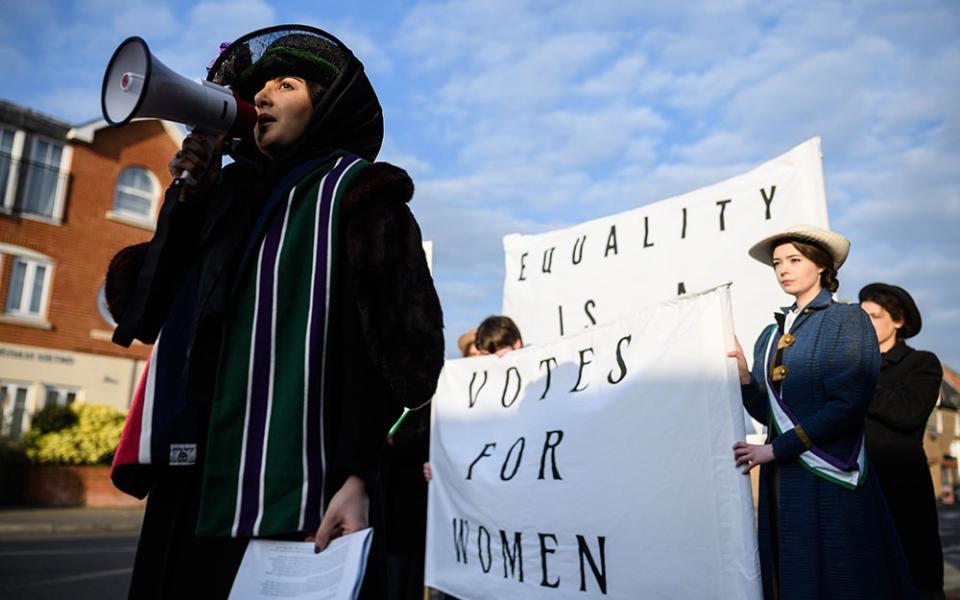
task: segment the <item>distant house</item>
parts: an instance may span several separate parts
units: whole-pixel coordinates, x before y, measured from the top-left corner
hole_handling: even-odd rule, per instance
[[[933,478],[936,495],[945,502],[953,503],[955,491],[960,485],[960,472],[958,472],[958,457],[960,457],[960,375],[943,364],[944,374],[936,407],[928,421],[924,445]]]
[[[0,437],[20,437],[30,424],[30,416],[44,406],[84,400],[126,409],[149,349],[141,345],[125,349],[110,342],[114,324],[104,302],[103,277],[110,258],[123,246],[148,240],[152,234],[163,190],[170,182],[166,164],[183,139],[177,126],[154,120],[138,121],[116,130],[99,120],[75,127],[11,103],[0,101]]]

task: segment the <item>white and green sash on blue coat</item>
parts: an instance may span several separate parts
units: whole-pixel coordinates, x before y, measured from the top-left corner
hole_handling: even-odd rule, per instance
[[[850,457],[845,460],[841,460],[815,445],[810,444],[808,449],[800,454],[798,458],[801,464],[815,475],[848,489],[855,489],[862,483],[866,473],[866,458],[862,431]],[[799,420],[782,397],[781,391],[774,386],[771,376],[771,372],[779,341],[782,335],[777,326],[773,326],[773,331],[770,335],[766,352],[767,362],[764,372],[772,423],[778,435],[798,426]]]

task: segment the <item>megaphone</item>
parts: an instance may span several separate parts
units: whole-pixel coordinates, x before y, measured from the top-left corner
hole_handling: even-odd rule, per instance
[[[196,132],[211,134],[225,134],[230,137],[245,137],[252,134],[256,121],[256,111],[253,105],[239,98],[229,89],[205,80],[195,81],[180,75],[155,58],[142,38],[135,36],[124,40],[115,51],[106,69],[102,85],[101,102],[103,116],[111,126],[120,127],[134,118],[156,118],[183,123]]]

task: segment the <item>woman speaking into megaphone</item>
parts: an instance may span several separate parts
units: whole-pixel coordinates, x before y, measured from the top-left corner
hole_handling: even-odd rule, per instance
[[[129,344],[133,337],[155,345],[145,377],[149,398],[140,412],[133,410],[124,437],[149,431],[150,440],[139,439],[139,465],[114,465],[114,482],[135,495],[149,494],[129,596],[226,598],[249,538],[314,539],[318,551],[339,535],[379,523],[377,462],[382,439],[403,406],[420,407],[431,398],[443,360],[441,309],[423,253],[419,228],[408,206],[414,187],[404,170],[375,160],[383,135],[381,106],[359,60],[337,39],[313,27],[290,25],[254,31],[229,45],[210,68],[208,80],[229,87],[257,109],[254,134],[228,149],[234,161],[221,169],[222,138],[190,134],[170,163],[171,173],[189,172],[198,185],[169,192],[150,245],[125,249],[113,261],[107,275],[108,300],[119,322],[115,340]],[[384,597],[383,535],[375,536],[361,597]]]

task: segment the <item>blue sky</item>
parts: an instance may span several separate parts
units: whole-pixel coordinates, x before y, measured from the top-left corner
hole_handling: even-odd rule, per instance
[[[508,232],[535,233],[632,208],[737,175],[815,135],[822,136],[831,225],[853,241],[852,256],[840,274],[842,298],[854,298],[861,285],[878,280],[900,284],[912,292],[924,314],[924,330],[912,345],[935,351],[951,366],[960,367],[960,111],[960,3],[950,0],[815,2],[739,1],[636,2],[629,0],[560,1],[492,0],[437,2],[158,2],[150,0],[29,1],[6,4],[0,30],[1,97],[76,124],[99,116],[99,87],[104,67],[117,44],[132,34],[145,38],[160,59],[183,74],[200,78],[220,43],[257,28],[286,21],[318,25],[344,40],[364,62],[384,106],[387,134],[381,158],[409,169],[418,187],[412,207],[428,239],[434,240],[434,271],[445,312],[448,341],[500,308],[503,266],[501,237]]]

